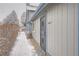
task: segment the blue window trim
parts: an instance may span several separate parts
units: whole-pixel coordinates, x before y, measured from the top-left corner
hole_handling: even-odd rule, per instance
[[[78,57],[79,55],[79,3],[78,5]]]

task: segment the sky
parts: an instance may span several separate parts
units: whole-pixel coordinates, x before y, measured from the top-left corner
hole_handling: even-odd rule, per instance
[[[5,17],[6,19],[6,15],[7,17],[14,9],[17,14],[19,21],[21,18],[22,13],[26,11],[26,4],[24,3],[0,3],[0,21],[2,21]]]

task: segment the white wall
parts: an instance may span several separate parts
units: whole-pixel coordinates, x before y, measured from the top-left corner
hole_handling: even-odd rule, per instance
[[[76,50],[77,46],[76,31],[75,27],[76,29],[76,14],[75,16],[76,10],[76,4],[57,4],[59,5],[54,5],[53,7],[53,5],[48,8],[47,11],[47,52],[51,55],[77,55],[76,51],[77,49]]]
[[[34,38],[37,42],[39,45],[40,47],[40,18],[37,18],[34,22],[34,27],[33,25],[34,29],[33,31],[32,34]]]

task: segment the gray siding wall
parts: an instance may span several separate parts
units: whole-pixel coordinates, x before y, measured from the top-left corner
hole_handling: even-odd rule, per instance
[[[78,19],[78,4],[54,4],[56,5],[51,4],[49,7],[48,5],[46,18],[47,16],[46,21],[46,32],[47,30],[46,35],[47,35],[46,40],[46,49],[47,53],[54,56],[59,56],[57,55],[61,56],[65,55],[63,56],[67,55],[65,56],[69,55],[67,56],[74,55],[78,55],[78,32],[77,34],[78,30],[78,27],[77,29],[78,25],[78,21],[77,23]],[[38,43],[40,46],[40,15],[34,22],[34,28],[32,32],[32,34],[34,38]]]
[[[52,6],[54,5],[49,6],[49,8],[47,10],[47,52],[51,55],[78,55],[77,51],[79,50],[77,50],[78,46],[77,43],[78,45],[76,34],[77,34],[76,31],[76,24],[77,16],[76,18],[77,12],[77,4],[57,4],[59,5],[56,5]]]
[[[33,26],[34,27],[32,33],[32,34],[34,38],[37,42],[39,45],[40,47],[40,18],[38,18],[34,21]]]

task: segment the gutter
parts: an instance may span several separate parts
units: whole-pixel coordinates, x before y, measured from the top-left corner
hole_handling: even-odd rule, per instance
[[[35,12],[31,18],[30,21],[34,21],[35,19],[38,15],[48,4],[49,3],[44,3],[40,4]]]

